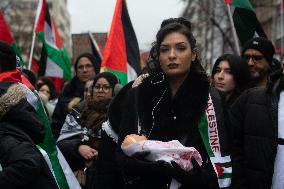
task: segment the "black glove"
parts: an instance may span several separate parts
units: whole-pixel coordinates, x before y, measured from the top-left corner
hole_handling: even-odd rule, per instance
[[[123,166],[124,173],[131,175],[142,176],[142,175],[157,174],[164,174],[171,172],[169,171],[173,169],[172,166],[168,163],[166,162],[161,160],[156,162],[151,162],[145,159],[150,153],[149,151],[145,151],[143,152],[139,152],[135,153],[132,157],[127,157],[127,156],[123,154],[124,156],[121,160],[123,161],[121,165]]]
[[[181,168],[176,162],[172,161],[171,163],[174,169],[175,170],[173,175],[171,176],[174,178],[182,184],[182,187],[180,188],[188,188],[188,187],[192,188],[207,189],[211,188],[212,182],[215,183],[212,185],[215,185],[217,178],[214,180],[211,179],[209,175],[210,174],[206,169],[202,169],[194,158],[192,156],[191,160],[193,167],[190,171],[186,171]]]

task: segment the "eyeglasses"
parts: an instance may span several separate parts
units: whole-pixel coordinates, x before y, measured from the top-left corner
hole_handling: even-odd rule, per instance
[[[92,64],[87,64],[85,65],[80,65],[78,66],[78,70],[84,70],[84,69],[88,70],[94,67],[93,66]]]
[[[104,92],[108,92],[111,88],[111,86],[107,85],[95,85],[94,87],[94,91],[97,91],[95,92],[100,91],[101,88]]]
[[[250,59],[254,60],[252,61],[256,63],[259,62],[264,59],[264,56],[262,55],[243,55],[243,58],[247,61],[245,62],[249,62]]]

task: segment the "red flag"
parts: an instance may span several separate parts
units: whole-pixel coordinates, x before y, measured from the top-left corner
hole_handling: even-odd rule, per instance
[[[62,48],[63,46],[63,41],[60,35],[57,27],[53,18],[54,17],[51,17],[52,27],[54,30],[55,41],[56,45],[58,48]]]
[[[20,65],[22,65],[23,67],[24,63],[23,60],[17,47],[14,41],[14,39],[11,32],[10,31],[9,27],[5,20],[3,13],[0,10],[0,41],[2,41],[12,46],[16,54],[20,61]]]
[[[232,0],[225,0],[226,5],[227,4],[231,4]]]
[[[6,42],[7,43],[11,45],[14,41],[14,40],[7,24],[4,17],[3,13],[0,10],[0,41]]]
[[[39,64],[37,60],[34,58],[32,58],[32,62],[31,69],[37,76],[38,74],[39,68]]]

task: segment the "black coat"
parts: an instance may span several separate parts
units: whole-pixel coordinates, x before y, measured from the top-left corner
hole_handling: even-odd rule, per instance
[[[51,128],[53,133],[54,138],[57,139],[60,133],[60,131],[64,123],[66,117],[69,112],[67,107],[69,102],[75,97],[79,97],[79,98],[83,99],[84,88],[84,84],[79,80],[77,76],[75,76],[63,89],[61,94],[60,95],[52,116]]]
[[[233,171],[232,188],[243,188],[252,189],[256,188],[261,189],[271,189],[272,179],[274,168],[274,164],[277,148],[277,144],[278,104],[280,91],[284,89],[284,78],[282,74],[276,74],[272,79],[268,87],[266,88],[253,88],[243,93],[233,105],[230,112],[230,117],[233,134],[233,146],[232,151]]]
[[[117,144],[116,137],[108,133],[104,129],[102,130],[101,141],[99,147],[99,151],[97,161],[97,170],[96,181],[95,186],[96,184],[96,189],[119,189],[123,188],[124,182],[123,177],[119,169],[119,167],[116,161],[115,156],[116,151],[119,146]],[[112,101],[108,111],[108,115],[110,115],[109,120],[109,126],[111,130],[115,133],[114,135],[118,133],[119,125],[121,118],[121,107],[125,99],[126,94],[131,87],[134,82],[130,82],[124,87],[120,91],[115,97]]]
[[[3,169],[0,173],[0,186],[4,189],[36,189],[40,188],[45,189],[58,189],[56,182],[45,160],[35,144],[43,143],[44,135],[44,126],[34,109],[24,98],[17,102],[17,104],[13,104],[9,103],[11,106],[0,119],[0,163]],[[0,107],[7,103],[2,102],[1,98]],[[0,88],[3,89],[3,83],[1,83]],[[1,113],[2,115],[3,109],[2,108]]]
[[[209,86],[207,78],[205,74],[191,67],[190,72],[173,99],[168,84],[161,74],[153,74],[140,85],[136,88],[129,90],[122,110],[122,114],[119,132],[119,147],[127,134],[133,134],[138,133],[138,119],[141,126],[141,132],[151,140],[158,140],[163,141],[178,140],[186,146],[191,146],[196,148],[201,155],[204,162],[209,162],[201,169],[206,169],[211,179],[207,180],[209,184],[208,188],[218,188],[217,177],[210,162],[209,158],[199,132],[197,125],[200,118],[204,112],[207,105],[207,101],[209,92]],[[166,174],[159,174],[148,172],[142,175],[130,175],[124,164],[123,152],[118,149],[117,155],[118,163],[121,167],[122,173],[127,184],[126,188],[135,188],[160,189],[167,188],[171,180]],[[219,124],[222,114],[216,114]],[[199,186],[192,186],[192,188],[199,188]],[[217,99],[212,95],[214,101]],[[218,97],[218,93],[215,90],[215,93]]]

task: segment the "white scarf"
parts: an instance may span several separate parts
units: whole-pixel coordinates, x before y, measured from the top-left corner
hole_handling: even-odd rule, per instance
[[[274,168],[274,173],[272,181],[272,189],[283,189],[284,185],[284,145],[282,145],[278,144],[276,158],[275,157]],[[280,94],[280,99],[278,105],[278,138],[280,138],[284,139],[284,92],[283,90]]]

